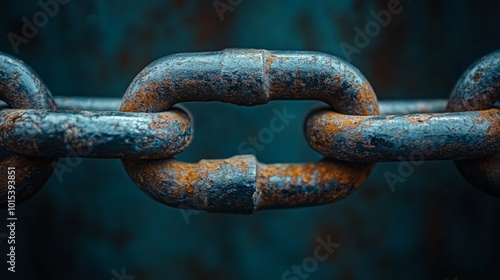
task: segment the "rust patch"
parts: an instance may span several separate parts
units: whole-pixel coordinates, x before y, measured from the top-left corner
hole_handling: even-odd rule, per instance
[[[270,53],[267,55],[266,62],[268,65],[272,65],[276,59],[277,57],[277,56],[271,53]]]
[[[325,159],[325,160],[315,163],[303,164],[277,164],[269,165],[259,164],[258,171],[257,187],[259,194],[258,209],[262,209],[303,206],[322,204],[332,202],[345,197],[360,186],[366,180],[374,165],[372,164],[357,164]]]
[[[56,105],[50,93],[45,86],[36,73],[23,62],[16,58],[0,53],[0,98],[13,109],[56,109]],[[0,168],[5,171],[10,166],[16,167],[19,172],[16,172],[16,201],[21,202],[36,193],[44,184],[52,172],[53,166],[56,162],[56,159],[50,158],[29,158],[13,154],[0,162]],[[0,178],[0,207],[5,207],[7,203],[7,176]],[[14,116],[14,122],[20,116]],[[14,129],[11,125],[9,128]]]
[[[491,109],[483,111],[479,111],[480,114],[482,118],[486,121],[490,122],[491,124],[487,131],[487,136],[486,136],[492,143],[496,141],[496,140],[500,138],[500,109],[496,108]],[[499,154],[500,152],[500,147],[498,147],[499,149]]]

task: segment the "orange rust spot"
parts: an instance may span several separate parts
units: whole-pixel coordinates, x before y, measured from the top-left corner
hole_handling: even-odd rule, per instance
[[[267,64],[269,65],[273,64],[275,60],[277,57],[277,56],[271,53],[270,53],[267,58],[266,61]]]
[[[359,94],[357,99],[358,101],[362,106],[364,115],[379,115],[379,108],[377,99],[372,87],[368,81],[365,81],[362,88],[358,90]],[[373,113],[369,113],[368,109],[366,105],[368,104],[372,104],[373,103],[377,104],[373,111]]]
[[[427,114],[423,115],[411,115],[405,118],[412,124],[415,125],[427,125],[430,123],[432,116],[432,114]]]
[[[287,164],[277,164],[269,165],[259,164],[258,169],[258,177],[257,186],[259,194],[258,208],[263,208],[290,207],[307,205],[328,203],[345,197],[364,182],[372,169],[373,164],[355,164],[332,160],[325,160],[316,163],[285,165]],[[312,191],[294,190],[298,186],[306,186]],[[277,187],[274,183],[273,177],[283,178]],[[330,184],[336,184],[345,187],[336,188],[332,188]],[[328,185],[328,189],[323,189]]]
[[[477,82],[483,77],[483,73],[479,71],[475,73],[473,77],[473,79],[476,83]]]
[[[492,123],[491,124],[487,132],[487,137],[489,141],[494,142],[500,137],[500,109],[496,108],[494,108],[489,110],[479,111],[481,118],[485,118],[483,119],[487,121]]]
[[[296,79],[294,83],[294,87],[299,88],[304,88],[305,86],[305,84],[303,83],[304,82],[298,79]]]

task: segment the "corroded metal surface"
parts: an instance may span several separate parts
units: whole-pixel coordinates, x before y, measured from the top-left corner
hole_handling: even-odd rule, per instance
[[[164,204],[175,207],[190,209],[205,210],[211,212],[252,213],[261,209],[295,207],[317,205],[332,202],[345,197],[355,190],[365,181],[372,169],[373,165],[349,163],[326,159],[317,163],[303,164],[275,164],[267,165],[258,163],[254,156],[246,155],[219,160],[203,160],[195,164],[181,162],[175,159],[149,161],[141,160],[132,160],[124,161],[125,166],[133,180],[151,197]]]
[[[471,66],[463,75],[455,87],[450,97],[448,105],[448,109],[453,112],[462,111],[486,110],[492,108],[496,102],[500,101],[500,51],[496,51],[480,59]],[[472,160],[454,161],[457,167],[465,178],[475,186],[480,189],[496,196],[500,196],[500,157],[497,152],[497,155],[478,160]],[[494,136],[497,140],[500,136],[500,130],[496,129],[496,133]]]
[[[219,101],[248,106],[262,104],[274,99],[314,99],[323,101],[339,112],[357,115],[377,115],[379,110],[376,97],[370,84],[355,67],[335,57],[319,53],[303,52],[272,52],[264,50],[251,50],[229,49],[221,52],[171,55],[160,59],[147,66],[135,79],[127,90],[120,110],[128,112],[157,112],[166,110],[177,103],[187,101]],[[222,160],[203,160],[196,164],[183,163],[173,159],[146,161],[123,160],[124,165],[131,177],[143,191],[163,203],[176,207],[184,206],[216,212],[252,213],[258,209],[312,205],[329,202],[346,196],[364,182],[373,167],[373,163],[356,164],[342,163],[329,160],[307,164],[284,164],[260,165],[253,156],[243,156]]]
[[[324,204],[339,200],[347,196],[359,187],[367,178],[371,172],[374,166],[373,164],[357,163],[351,163],[329,159],[324,159],[315,163],[293,164],[271,164],[267,165],[263,164],[258,164],[257,184],[259,199],[257,208],[262,209],[283,208]]]
[[[189,115],[180,109],[176,108],[167,112],[157,113],[92,112],[84,111],[15,110],[9,109],[0,110],[0,117],[3,121],[0,127],[0,140],[3,147],[7,150],[21,155],[37,157],[65,157],[69,155],[81,157],[110,158],[149,159],[170,157],[182,151],[191,142],[192,128]]]
[[[12,108],[27,109],[55,109],[55,103],[49,91],[34,71],[21,61],[5,54],[0,53],[0,98]],[[53,159],[30,158],[2,152],[3,159],[0,163],[0,170],[3,174],[7,174],[8,167],[16,167],[16,202],[19,202],[31,196],[39,190],[43,185],[52,172],[53,166],[57,160]],[[7,193],[8,191],[7,176],[0,176],[0,207],[6,207],[8,199]]]
[[[243,156],[222,160],[203,160],[195,164],[180,162],[175,159],[138,161],[129,160],[123,161],[126,169],[133,180],[150,196],[162,203],[175,207],[192,208],[214,212],[224,212],[251,213],[255,207],[256,196],[255,198],[257,165],[255,158],[251,156]]]
[[[385,162],[407,160],[413,159],[418,160],[469,159],[490,156],[500,151],[500,140],[498,136],[500,131],[500,109],[495,109],[483,111],[446,113],[366,116],[355,116],[345,115],[325,110],[317,110],[311,113],[306,123],[306,137],[313,148],[327,157],[353,162]]]
[[[222,215],[206,213],[194,214],[185,219],[180,210],[157,203],[139,191],[116,160],[84,160],[72,173],[66,173],[61,184],[55,175],[37,196],[18,207],[20,220],[17,230],[18,265],[13,278],[64,280],[92,279],[119,280],[125,266],[124,280],[168,279],[213,280],[278,280],[293,265],[300,267],[304,259],[309,270],[316,267],[309,257],[313,257],[318,237],[342,244],[325,262],[321,262],[306,280],[335,279],[383,280],[398,279],[500,279],[500,201],[473,188],[457,173],[454,163],[446,161],[427,162],[415,168],[415,172],[391,191],[384,177],[386,171],[397,173],[400,162],[379,164],[360,189],[341,201],[320,207],[260,211],[251,216]],[[135,75],[153,59],[167,54],[189,50],[217,50],[231,46],[254,46],[270,49],[321,50],[344,56],[338,44],[345,42],[355,47],[356,26],[364,33],[365,25],[378,19],[371,15],[387,9],[388,3],[400,2],[405,9],[397,15],[359,52],[351,55],[351,63],[360,69],[373,86],[379,99],[448,98],[462,71],[472,62],[500,45],[500,1],[458,1],[326,0],[308,1],[228,0],[197,1],[171,0],[117,1],[92,0],[88,1],[70,1],[59,10],[29,43],[19,45],[19,55],[39,73],[57,99],[57,95],[108,96],[121,97]],[[228,157],[247,136],[257,136],[258,129],[268,127],[272,109],[288,105],[288,112],[299,115],[263,151],[257,151],[257,160],[266,162],[291,161],[303,162],[319,156],[305,142],[301,130],[307,109],[313,102],[285,102],[247,109],[219,104],[189,104],[199,125],[195,127],[195,141],[181,154],[184,161],[195,162],[203,158]],[[14,32],[22,37],[23,16],[29,19],[42,8],[38,3],[67,2],[63,0],[22,1],[5,0],[0,8],[1,30],[0,50],[14,52],[6,34]],[[227,4],[242,3],[224,14],[225,20],[221,22],[213,6],[215,2]],[[0,237],[0,262],[6,261],[7,239]],[[298,280],[307,275],[291,274],[287,279]],[[4,209],[1,233],[7,234]],[[232,122],[241,122],[240,126],[227,126]]]
[[[4,56],[0,97],[7,98],[0,112],[0,134],[2,163],[23,162],[21,180],[46,180],[54,163],[53,158],[70,156],[108,158],[121,158],[128,172],[141,189],[163,203],[176,207],[188,207],[216,212],[251,213],[260,209],[293,207],[323,204],[345,197],[364,182],[376,162],[386,161],[452,159],[456,160],[473,159],[473,167],[463,170],[470,162],[458,161],[458,165],[468,178],[485,185],[488,192],[495,193],[490,184],[498,179],[497,158],[481,159],[499,153],[500,109],[478,110],[493,107],[498,100],[498,52],[483,59],[463,77],[449,103],[450,110],[470,108],[475,111],[436,113],[444,110],[446,100],[384,101],[380,107],[371,86],[356,68],[338,58],[319,53],[229,49],[221,52],[173,55],[158,60],[147,67],[135,78],[124,97],[118,113],[118,100],[114,98],[57,98],[59,110],[43,84],[31,70],[12,58]],[[193,131],[190,114],[172,105],[186,101],[220,101],[249,106],[263,104],[276,99],[317,99],[329,104],[330,108],[316,110],[309,115],[305,128],[306,136],[312,147],[329,158],[315,163],[262,165],[252,156],[241,156],[220,160],[203,160],[195,164],[181,162],[171,158],[189,145]],[[22,156],[41,157],[28,164]],[[28,107],[34,101],[39,101],[33,110]],[[37,188],[21,186],[21,190],[33,190]],[[83,111],[90,109],[104,112]]]
[[[34,71],[21,60],[0,52],[0,98],[12,108],[21,109],[55,109],[55,104],[52,96],[50,92]]]
[[[229,49],[218,52],[175,54],[158,59],[138,74],[124,95],[121,111],[136,112],[136,111],[153,112],[163,111],[178,103],[188,101],[219,101],[248,106],[264,104],[271,100],[306,99],[320,100],[325,102],[338,112],[356,115],[376,115],[378,111],[377,99],[370,84],[354,66],[334,56],[313,52],[275,51],[244,49]]]

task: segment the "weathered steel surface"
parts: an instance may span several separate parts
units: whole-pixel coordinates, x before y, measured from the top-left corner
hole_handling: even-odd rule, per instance
[[[316,52],[276,51],[245,49],[227,49],[219,52],[173,54],[159,59],[149,65],[138,74],[124,95],[121,111],[133,112],[137,111],[156,112],[165,110],[177,103],[188,101],[219,101],[248,106],[264,104],[271,100],[300,99],[322,100],[338,112],[357,115],[376,115],[378,111],[377,99],[370,84],[354,66],[334,56]]]
[[[448,109],[453,112],[462,111],[486,110],[492,108],[496,102],[500,101],[500,51],[496,51],[478,60],[464,73],[452,92],[448,105]],[[475,186],[484,191],[500,197],[500,155],[496,155],[479,160],[474,160],[454,161],[457,167],[465,178]],[[494,139],[499,139],[500,135],[500,130],[497,128],[493,135]]]
[[[247,155],[218,160],[203,160],[197,163],[185,163],[174,159],[150,161],[138,160],[123,161],[125,166],[133,180],[150,196],[160,202],[175,207],[189,209],[205,210],[211,212],[252,213],[261,209],[297,207],[323,204],[335,201],[345,197],[355,190],[365,181],[372,169],[373,165],[350,163],[326,159],[316,163],[304,164],[275,164],[267,165],[259,163],[253,155]]]
[[[293,164],[259,164],[257,174],[257,185],[259,197],[257,209],[262,209],[283,208],[316,205],[333,202],[346,197],[359,187],[367,178],[375,165],[362,163],[351,163],[329,159],[324,159],[315,163]]]
[[[181,211],[153,202],[137,190],[116,160],[82,160],[81,164],[60,183],[55,175],[37,197],[18,207],[20,222],[17,229],[19,263],[14,277],[21,279],[119,279],[123,265],[131,279],[198,279],[278,280],[286,270],[313,256],[318,237],[342,244],[325,262],[320,262],[308,279],[500,279],[498,262],[500,247],[500,202],[470,187],[449,161],[423,163],[392,193],[384,178],[384,171],[396,172],[400,162],[379,164],[360,189],[344,200],[321,207],[257,212],[253,217],[202,213],[190,216],[187,223]],[[54,94],[121,97],[134,76],[154,58],[184,50],[216,50],[230,46],[251,46],[270,49],[319,50],[346,57],[339,46],[342,41],[354,46],[357,26],[364,32],[366,24],[377,20],[371,15],[387,9],[387,4],[399,1],[318,0],[314,1],[216,0],[223,4],[241,3],[230,11],[226,10],[222,23],[211,1],[163,0],[121,1],[91,0],[87,1],[70,1],[26,44],[19,45],[19,55],[40,73]],[[351,55],[351,63],[361,70],[375,89],[379,99],[448,98],[453,85],[468,63],[499,46],[500,1],[400,1],[405,10],[398,14],[359,52]],[[285,101],[243,110],[223,104],[189,104],[196,118],[214,126],[197,125],[193,142],[181,155],[186,162],[234,153],[239,143],[268,125],[271,108],[286,106],[291,113],[302,113],[257,156],[258,160],[301,162],[317,160],[318,154],[307,145],[299,132],[303,126],[303,113],[308,112],[313,102],[289,102]],[[5,0],[0,9],[0,49],[15,53],[6,35],[12,32],[22,36],[23,16],[31,20],[34,13],[42,10],[40,3],[69,1],[25,1]],[[0,262],[8,261],[6,249],[1,249]],[[241,126],[227,126],[230,118]],[[10,246],[4,237],[0,249]],[[3,211],[0,217],[5,220],[8,211]],[[288,279],[302,278],[298,275],[289,275]]]
[[[353,162],[385,162],[407,160],[413,159],[418,161],[426,160],[461,159],[480,158],[500,152],[500,139],[498,135],[500,128],[500,109],[492,109],[484,111],[445,113],[394,115],[366,116],[355,116],[345,115],[325,110],[317,110],[311,113],[306,123],[306,137],[313,148],[327,157]]]
[[[127,90],[120,110],[128,112],[157,112],[166,110],[178,102],[189,101],[220,101],[249,106],[263,104],[276,99],[315,99],[324,101],[337,111],[357,115],[377,115],[379,110],[376,97],[370,84],[355,67],[335,57],[319,53],[303,52],[274,52],[259,50],[228,49],[221,52],[171,55],[160,59],[147,66],[135,79]],[[186,164],[173,159],[154,161],[139,161],[123,160],[124,166],[137,185],[152,197],[175,207],[185,205],[198,209],[220,212],[250,213],[260,208],[291,207],[324,203],[346,196],[364,181],[375,164],[371,163],[353,165],[326,161],[317,163],[297,165],[281,164],[264,166],[257,163],[254,157],[247,156],[221,160],[207,160],[194,164]]]
[[[3,147],[7,150],[21,155],[37,157],[65,157],[70,156],[104,158],[119,158],[142,159],[168,158],[180,152],[190,143],[193,130],[188,114],[182,110],[176,108],[167,112],[157,113],[94,112],[84,111],[15,110],[9,109],[0,110],[0,117],[3,121],[0,127],[0,140]]]
[[[147,161],[142,160],[136,161],[128,160],[123,162],[125,167],[131,177],[147,194],[160,202],[174,207],[187,208],[217,212],[252,213],[255,207],[256,196],[255,198],[257,163],[253,156],[242,156],[223,160],[203,160],[196,164],[184,163],[174,159]]]
[[[21,61],[15,58],[0,52],[0,98],[12,108],[27,109],[55,109],[55,103],[49,91],[34,71]],[[2,152],[2,160],[0,163],[0,170],[3,176],[0,176],[0,207],[6,207],[8,199],[8,177],[6,176],[8,167],[15,167],[17,176],[15,182],[16,188],[16,202],[19,202],[31,196],[39,190],[44,184],[52,172],[52,166],[56,163],[57,159],[45,158],[29,158],[18,155]]]
[[[21,60],[0,52],[0,98],[12,108],[21,109],[55,109],[55,104],[52,95],[45,85],[34,71]]]

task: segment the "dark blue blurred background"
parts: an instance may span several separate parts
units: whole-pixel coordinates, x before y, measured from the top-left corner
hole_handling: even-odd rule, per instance
[[[426,162],[392,192],[383,175],[386,170],[397,173],[398,163],[379,164],[361,189],[346,199],[334,204],[310,208],[264,211],[250,216],[192,213],[187,220],[181,211],[159,204],[140,191],[126,174],[119,161],[85,159],[59,180],[54,174],[38,195],[18,206],[16,279],[127,279],[122,272],[137,279],[281,279],[284,272],[313,254],[319,237],[342,244],[331,256],[307,276],[314,279],[500,279],[500,201],[473,188],[459,175],[451,161]],[[55,95],[121,97],[136,74],[153,60],[171,53],[218,50],[230,47],[320,51],[346,58],[339,47],[341,41],[354,46],[355,27],[362,28],[374,18],[370,12],[386,9],[389,0],[319,1],[285,1],[243,0],[220,18],[212,1],[154,0],[69,0],[27,43],[19,44],[17,53],[7,38],[10,32],[22,35],[23,17],[30,19],[43,8],[35,1],[2,0],[0,7],[0,51],[14,55],[22,59],[38,73]],[[353,54],[351,62],[362,71],[371,83],[380,99],[425,98],[447,98],[460,75],[474,61],[500,47],[500,1],[433,1],[401,0],[402,10],[358,53]],[[214,102],[184,104],[194,114],[196,134],[192,145],[178,157],[191,163],[203,158],[226,158],[237,154],[239,144],[269,125],[273,108],[284,108],[298,116],[262,150],[257,152],[257,158],[265,163],[313,161],[322,158],[307,145],[302,132],[304,117],[318,102],[289,101],[248,108]],[[0,238],[2,278],[13,277],[5,271],[7,241]],[[5,221],[6,211],[1,209],[1,220]],[[1,226],[0,235],[8,230]]]

